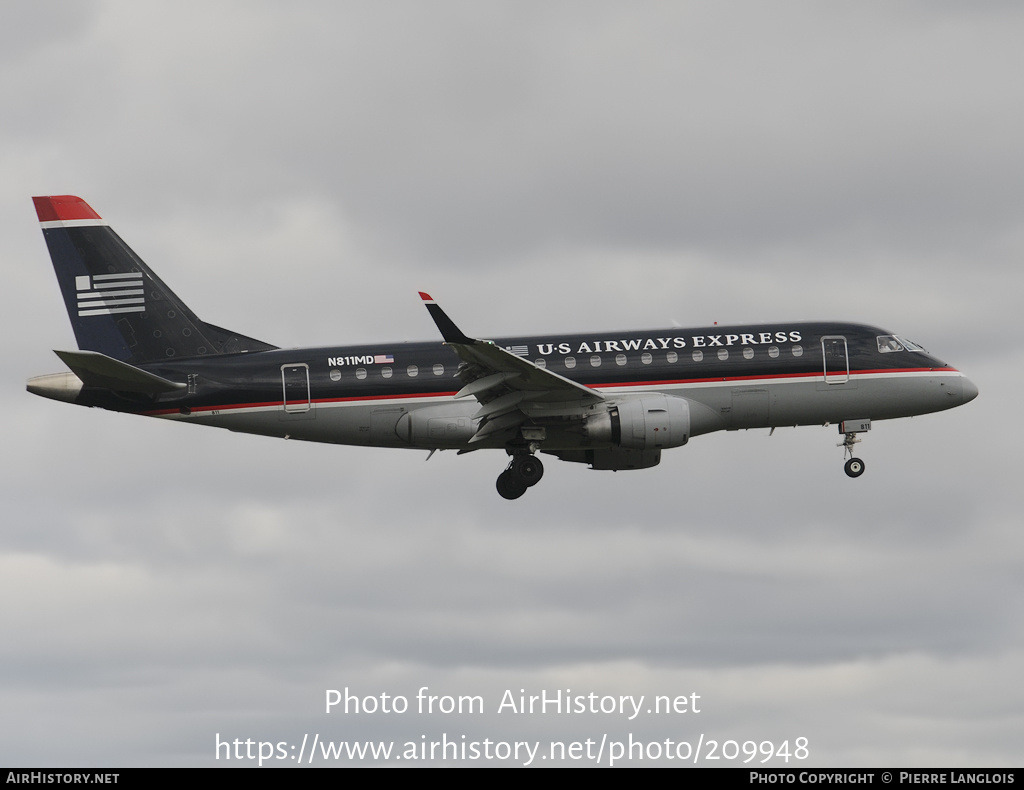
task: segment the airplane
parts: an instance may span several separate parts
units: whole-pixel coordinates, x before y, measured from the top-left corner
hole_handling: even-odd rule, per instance
[[[918,415],[956,407],[977,397],[978,389],[966,376],[900,335],[870,326],[839,322],[797,322],[480,339],[464,334],[428,293],[419,293],[444,342],[384,342],[365,345],[285,349],[200,320],[81,198],[67,195],[32,198],[79,348],[55,352],[71,371],[30,378],[26,389],[36,395],[87,406],[274,437],[351,445],[459,451],[503,450],[511,459],[496,481],[497,492],[506,499],[518,499],[545,474],[539,452],[599,470],[645,469],[659,464],[663,450],[686,445],[692,437],[722,430],[837,424],[848,477],[858,478],[866,468],[852,450],[875,421]]]

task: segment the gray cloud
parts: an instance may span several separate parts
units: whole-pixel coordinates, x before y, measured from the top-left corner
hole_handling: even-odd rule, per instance
[[[2,726],[8,762],[30,765],[214,765],[214,736],[299,741],[305,731],[340,740],[465,733],[472,737],[574,739],[634,731],[646,737],[811,738],[809,765],[1012,765],[1020,759],[1019,453],[1001,415],[1015,412],[1021,190],[1020,18],[1015,4],[860,4],[855,7],[602,3],[180,4],[13,4],[0,39],[4,190],[5,360],[0,595]],[[701,436],[644,473],[601,473],[557,463],[527,499],[506,503],[492,489],[502,458],[328,447],[208,431],[46,403],[23,392],[26,377],[61,369],[49,350],[74,344],[27,197],[73,192],[87,199],[203,318],[285,346],[436,337],[414,291],[429,288],[467,330],[479,335],[826,317],[872,322],[909,335],[969,374],[982,390],[976,403],[948,413],[876,425],[862,447],[869,474],[847,481],[834,428]],[[678,720],[507,716],[493,712],[504,690],[570,688],[612,694],[702,694],[706,712]],[[482,694],[490,706],[482,717],[323,715],[323,689],[350,687],[362,694]]]

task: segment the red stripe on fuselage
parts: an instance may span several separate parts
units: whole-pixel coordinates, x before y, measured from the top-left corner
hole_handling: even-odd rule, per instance
[[[642,386],[649,386],[656,387],[661,385],[756,381],[779,379],[822,378],[823,371],[816,372],[767,374],[763,374],[747,376],[694,378],[673,380],[618,382],[586,386],[599,389],[604,388]],[[914,373],[938,371],[951,372],[958,372],[953,367],[937,368],[888,369],[866,370],[852,370],[848,372],[850,376],[890,373]],[[828,376],[845,376],[845,372],[830,372]]]
[[[329,398],[313,399],[309,402],[314,404],[385,400],[394,399],[442,397],[454,396],[456,391],[444,392],[416,393],[343,397],[339,398]],[[284,401],[272,401],[270,402],[260,402],[204,406],[189,407],[191,413],[283,406]],[[179,413],[181,409],[163,409],[143,412],[141,413],[146,416],[158,416]],[[306,401],[298,400],[293,403],[303,403]]]
[[[759,381],[773,379],[802,379],[823,377],[821,372],[784,374],[766,374],[737,377],[718,377],[662,380],[654,381],[631,381],[585,385],[596,390],[620,387],[629,387],[642,386],[653,387],[683,384]],[[311,403],[316,404],[337,403],[415,398],[450,397],[456,395],[455,391],[437,392],[375,395],[312,399]],[[190,407],[190,413],[194,413],[283,406],[284,401],[271,401]],[[877,374],[942,372],[958,372],[954,367],[936,368],[884,369],[850,371],[850,376]],[[173,408],[141,412],[145,416],[161,416],[179,413],[180,409]]]

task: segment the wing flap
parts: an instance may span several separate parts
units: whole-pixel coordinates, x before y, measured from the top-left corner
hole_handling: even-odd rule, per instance
[[[534,400],[547,393],[540,393],[521,390],[513,390],[490,400],[473,415],[474,419],[482,417],[493,418],[510,411],[518,409],[526,411],[527,407],[522,406],[524,400]]]
[[[465,385],[453,398],[458,399],[472,395],[476,395],[498,387],[506,381],[519,375],[514,372],[499,372],[476,379]]]
[[[522,411],[509,412],[483,422],[469,442],[470,445],[494,438],[496,434],[517,428],[525,422],[527,417]]]
[[[464,383],[455,398],[474,396],[481,406],[472,418],[480,420],[476,433],[469,441],[469,445],[490,442],[523,440],[514,433],[534,418],[550,417],[552,412],[569,415],[581,415],[586,408],[605,399],[601,393],[541,367],[487,340],[475,339],[464,334],[427,293],[419,293],[444,340],[455,352],[462,362],[457,375]]]
[[[572,399],[589,404],[601,401],[605,398],[598,392],[553,372],[540,368],[533,363],[506,350],[489,341],[477,340],[472,345],[463,343],[448,343],[463,361],[477,367],[479,374],[467,383],[467,387],[485,377],[490,378],[494,373],[513,374],[483,386],[480,391],[470,391],[481,400],[480,395],[486,392],[493,392],[499,385],[506,390],[524,390],[533,393],[535,401],[556,400],[562,401]]]

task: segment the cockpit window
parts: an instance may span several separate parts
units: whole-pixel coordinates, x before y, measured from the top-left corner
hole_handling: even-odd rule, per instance
[[[891,335],[887,335],[883,336],[878,336],[877,341],[878,351],[881,353],[890,353],[904,350],[903,346],[895,336]]]
[[[917,344],[898,337],[894,335],[877,336],[877,344],[879,353],[888,353],[901,351],[924,352],[925,349]]]

